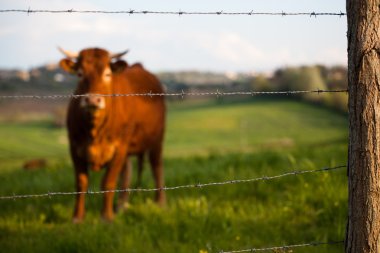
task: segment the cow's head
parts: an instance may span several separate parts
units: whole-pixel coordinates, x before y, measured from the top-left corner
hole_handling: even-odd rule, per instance
[[[85,112],[94,117],[101,115],[109,102],[110,97],[98,96],[95,95],[112,94],[113,92],[113,86],[112,81],[115,74],[123,71],[127,67],[127,63],[119,59],[129,51],[121,52],[123,53],[112,54],[103,49],[93,48],[83,50],[79,53],[70,52],[59,48],[59,49],[67,58],[60,60],[60,67],[67,72],[78,76],[79,80],[78,86],[76,92],[79,95],[88,95],[80,98],[80,105]]]

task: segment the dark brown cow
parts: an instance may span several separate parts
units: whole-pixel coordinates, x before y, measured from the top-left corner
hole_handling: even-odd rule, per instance
[[[139,170],[141,170],[143,154],[148,154],[157,189],[164,187],[162,156],[163,141],[165,124],[165,103],[162,96],[130,96],[126,97],[96,96],[96,94],[111,94],[162,93],[163,89],[157,78],[142,67],[141,63],[130,66],[119,58],[125,53],[113,55],[102,49],[96,48],[82,50],[79,54],[74,54],[67,51],[60,50],[68,57],[60,61],[60,66],[66,71],[73,74],[77,74],[80,80],[74,94],[81,95],[86,94],[91,96],[85,96],[78,99],[72,99],[69,104],[67,122],[71,156],[75,169],[77,191],[86,192],[88,188],[88,173],[90,169],[96,171],[104,167],[106,171],[102,183],[102,190],[115,190],[119,177],[121,182],[121,188],[128,188],[129,184],[131,171],[127,157],[131,155],[139,155]],[[113,206],[114,192],[104,193],[104,203],[102,211],[103,218],[111,221],[114,215]],[[74,222],[79,222],[84,218],[85,212],[84,194],[77,195],[73,218]],[[165,191],[158,191],[155,196],[159,204],[165,204]],[[127,199],[127,193],[121,193],[119,197],[118,206],[122,205]]]

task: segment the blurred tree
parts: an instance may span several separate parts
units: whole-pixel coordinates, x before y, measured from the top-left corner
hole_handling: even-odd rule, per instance
[[[327,86],[321,75],[320,69],[318,67],[315,66],[311,67],[304,67],[300,69],[300,76],[299,81],[303,83],[298,84],[302,87],[298,87],[298,88],[306,90],[326,90]],[[329,98],[326,96],[321,96],[320,94],[316,93],[307,93],[302,96],[302,97],[307,100],[313,102],[323,102],[324,99]]]
[[[330,89],[347,89],[348,85],[347,72],[347,68],[345,67],[340,66],[336,66],[329,69],[328,75],[326,79],[327,85]]]
[[[286,68],[275,72],[274,79],[275,85],[277,90],[283,91],[292,90],[315,90],[322,89],[320,90],[326,89],[326,84],[321,75],[320,68],[316,66],[312,66],[310,67],[290,68]],[[314,101],[319,101],[319,97],[318,94],[304,94],[303,98]]]
[[[250,86],[251,90],[256,91],[269,91],[273,90],[272,84],[268,79],[267,77],[262,74],[260,74],[255,77],[255,79],[254,77],[250,83]]]

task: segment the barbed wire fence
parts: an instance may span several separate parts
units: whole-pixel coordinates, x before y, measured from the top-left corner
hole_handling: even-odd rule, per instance
[[[0,196],[0,200],[12,199],[14,200],[18,199],[33,198],[49,197],[50,198],[55,196],[70,195],[76,195],[83,194],[92,195],[108,193],[112,192],[114,193],[129,192],[127,193],[140,192],[169,191],[183,189],[197,188],[201,188],[213,186],[230,185],[235,184],[248,183],[260,181],[267,181],[289,176],[295,176],[305,174],[315,173],[322,172],[333,171],[348,167],[345,165],[341,165],[339,166],[331,167],[327,167],[319,169],[311,170],[296,170],[273,176],[264,176],[256,178],[246,179],[237,179],[225,181],[218,182],[202,183],[183,185],[167,187],[159,188],[131,188],[111,190],[93,191],[90,190],[82,192],[50,192],[38,194],[13,195],[5,196]]]
[[[337,90],[300,90],[278,91],[233,91],[225,92],[217,90],[213,92],[185,92],[182,90],[181,92],[163,93],[154,93],[150,92],[146,93],[137,93],[115,94],[66,94],[44,95],[1,95],[0,99],[69,99],[78,99],[84,97],[128,97],[139,96],[156,97],[154,96],[163,97],[182,97],[182,98],[190,96],[214,96],[218,97],[243,95],[248,96],[271,95],[295,95],[300,94],[315,93],[319,94],[324,93],[346,93],[349,91],[347,89]]]
[[[243,12],[219,11],[162,11],[140,10],[118,10],[114,11],[104,10],[86,10],[72,9],[33,9],[29,7],[28,9],[0,9],[0,13],[16,13],[37,14],[115,14],[136,15],[175,15],[179,16],[190,15],[232,16],[304,16],[317,18],[319,16],[333,16],[342,17],[348,15],[343,12],[283,12],[260,12],[252,10]],[[236,179],[218,182],[200,183],[159,188],[130,188],[105,191],[67,192],[51,192],[35,194],[27,194],[0,196],[0,200],[12,200],[14,201],[22,199],[52,197],[83,194],[90,195],[98,195],[110,192],[120,193],[125,192],[131,193],[136,192],[170,191],[184,189],[201,189],[207,187],[266,181],[277,179],[285,177],[324,172],[329,172],[345,168],[347,168],[347,164],[338,166],[311,170],[295,170],[278,175],[268,176],[246,179]],[[216,96],[217,98],[225,96],[249,96],[272,95],[293,95],[311,93],[321,94],[324,93],[347,93],[348,89],[332,90],[323,90],[319,89],[313,90],[266,91],[232,91],[224,92],[217,89],[216,91],[200,92],[180,92],[154,93],[150,92],[146,93],[116,94],[64,94],[42,95],[0,95],[0,100],[16,99],[78,99],[82,97],[98,96],[105,97],[122,97],[143,96],[156,97],[154,96],[179,97],[183,98],[193,96]],[[283,251],[303,247],[311,247],[327,245],[336,245],[345,243],[340,241],[314,242],[280,246],[276,246],[261,248],[252,248],[227,251],[221,250],[220,253],[260,252],[267,251]]]
[[[117,14],[140,15],[145,15],[149,14],[160,15],[176,15],[180,16],[185,15],[199,15],[234,16],[275,16],[307,16],[311,17],[324,16],[337,16],[339,17],[346,16],[346,13],[342,12],[314,12],[316,11],[308,12],[283,12],[285,11],[277,12],[258,12],[253,10],[242,12],[222,11],[224,10],[216,11],[181,11],[183,10],[175,11],[162,11],[140,10],[108,10],[78,10],[73,8],[69,9],[49,9],[33,9],[29,7],[28,9],[0,9],[0,13],[25,13],[30,14],[39,13],[62,14],[73,14],[77,13],[82,14]]]
[[[251,252],[264,252],[262,251],[282,252],[284,251],[302,247],[311,247],[327,245],[333,245],[342,244],[345,242],[343,241],[333,241],[329,242],[315,242],[298,244],[283,246],[278,246],[262,248],[252,248],[240,250],[224,251],[219,251],[219,253],[232,253]]]
[[[16,201],[21,199],[40,198],[50,198],[61,196],[68,196],[85,194],[86,195],[99,195],[112,192],[117,193],[128,192],[126,193],[146,192],[169,191],[185,189],[202,189],[207,187],[229,185],[258,182],[261,181],[269,181],[285,177],[316,173],[336,171],[342,169],[347,168],[347,165],[340,165],[333,167],[325,167],[320,169],[308,170],[295,170],[281,174],[272,176],[265,176],[248,179],[236,179],[217,182],[201,183],[182,185],[159,188],[131,188],[111,190],[94,191],[90,190],[82,192],[51,192],[36,194],[31,194],[0,196],[0,200],[11,200]],[[344,241],[322,242],[314,242],[289,245],[260,248],[253,248],[238,250],[226,251],[222,250],[218,253],[230,253],[275,251],[284,250],[290,250],[296,248],[305,247],[342,244],[345,242]]]

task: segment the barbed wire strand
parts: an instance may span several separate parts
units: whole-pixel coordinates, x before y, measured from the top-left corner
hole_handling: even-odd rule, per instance
[[[234,16],[241,15],[251,16],[255,15],[284,16],[307,16],[311,17],[324,16],[340,16],[338,17],[346,16],[346,13],[342,12],[314,12],[316,11],[308,12],[283,12],[285,11],[277,12],[255,12],[254,10],[242,12],[238,12],[224,11],[223,10],[217,11],[163,11],[137,10],[119,10],[114,11],[100,10],[77,10],[72,8],[70,9],[59,10],[37,9],[33,9],[30,8],[26,9],[1,9],[0,13],[25,13],[29,14],[38,13],[49,13],[53,14],[66,13],[73,13],[96,14],[122,14],[135,15],[140,14],[147,15],[145,14],[166,15],[176,15],[180,16],[185,15],[215,15],[219,16],[224,15]]]
[[[328,171],[332,171],[348,167],[345,165],[341,165],[334,167],[327,167],[319,169],[311,170],[297,170],[288,172],[283,174],[272,176],[264,176],[256,178],[246,179],[239,179],[217,182],[205,183],[201,183],[160,188],[133,188],[110,190],[95,191],[87,190],[89,191],[73,192],[51,192],[39,194],[12,195],[8,196],[0,196],[0,200],[13,199],[13,200],[27,198],[52,197],[62,195],[72,195],[85,194],[89,195],[94,194],[101,194],[113,192],[115,193],[128,192],[130,193],[135,192],[144,192],[165,191],[182,189],[191,188],[199,188],[232,184],[246,183],[260,181],[264,181],[271,180],[293,175],[298,175],[310,173],[324,172]]]
[[[1,95],[0,99],[61,99],[68,98],[75,99],[83,97],[122,97],[143,96],[147,96],[151,97],[158,96],[166,96],[168,97],[179,96],[183,98],[187,96],[214,96],[221,97],[225,96],[244,95],[252,96],[265,95],[292,95],[310,93],[333,93],[348,92],[348,89],[340,90],[304,90],[282,91],[240,91],[222,92],[218,90],[214,92],[186,92],[160,93],[151,93],[153,92],[145,93],[116,94],[68,94],[46,95]]]
[[[240,250],[226,251],[221,251],[218,253],[233,253],[250,252],[269,251],[283,250],[287,250],[295,248],[304,247],[316,246],[329,245],[343,244],[344,243],[343,239],[342,241],[321,242],[315,242],[298,244],[283,246],[279,246],[263,248],[253,248]]]

